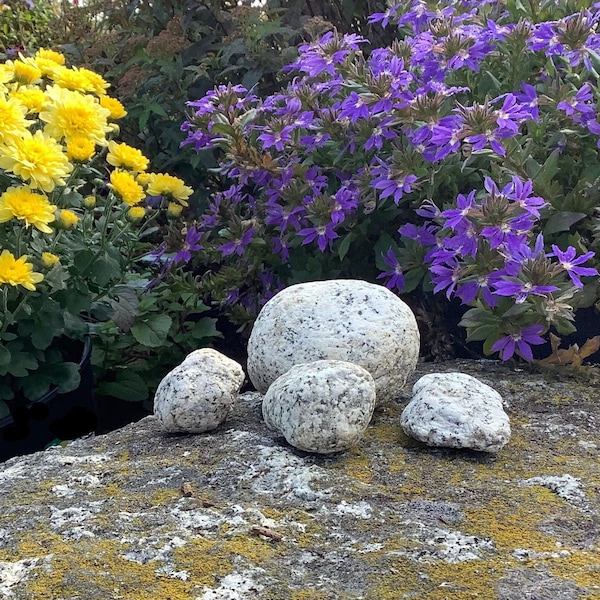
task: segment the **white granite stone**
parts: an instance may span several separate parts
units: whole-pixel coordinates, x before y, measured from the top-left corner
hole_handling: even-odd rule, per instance
[[[165,376],[158,386],[154,400],[154,413],[165,432],[200,433],[215,429],[227,418],[243,382],[245,376],[242,368],[238,363],[213,349],[203,348],[190,353],[182,363]]]
[[[369,371],[375,381],[378,405],[396,397],[415,368],[419,353],[420,339],[416,320],[410,308],[385,287],[358,280],[329,280],[292,285],[275,295],[262,309],[254,325],[248,344],[248,374],[256,389],[264,394],[272,383],[294,365],[319,360],[340,360],[357,364]]]
[[[431,446],[465,448],[488,452],[498,452],[509,440],[511,434],[509,416],[504,412],[500,393],[472,376],[461,373],[435,373],[423,376],[414,384],[412,392],[413,396],[401,415],[401,425],[406,434]]]
[[[270,428],[280,432],[291,445],[305,451],[326,454],[342,451],[356,444],[361,438],[371,419],[375,405],[376,395],[375,384],[369,372],[357,365],[343,361],[323,360],[293,366],[273,382],[264,397],[262,407],[264,420]]]

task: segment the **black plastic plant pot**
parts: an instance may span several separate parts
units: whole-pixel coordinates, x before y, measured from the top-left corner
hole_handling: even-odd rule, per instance
[[[50,391],[37,401],[24,405],[13,407],[10,415],[0,420],[0,462],[12,457],[35,452],[62,441],[75,439],[95,430],[98,418],[93,392],[93,372],[91,362],[91,354],[92,346],[91,339],[87,338],[83,344],[79,369],[81,378],[79,387],[71,392],[61,394],[55,389]]]

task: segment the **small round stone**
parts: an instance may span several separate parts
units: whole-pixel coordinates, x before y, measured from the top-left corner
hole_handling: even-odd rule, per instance
[[[375,407],[376,393],[374,380],[368,371],[355,364],[334,360],[323,360],[293,366],[272,383],[264,397],[262,407],[264,420],[270,428],[280,432],[291,445],[304,451],[326,454],[347,450],[360,440],[370,421]]]
[[[331,280],[297,284],[284,289],[268,301],[257,317],[248,344],[248,372],[250,379],[258,391],[264,394],[272,383],[294,365],[319,360],[341,360],[359,365],[371,373],[376,385],[378,404],[396,398],[407,379],[415,370],[419,352],[420,340],[416,319],[408,306],[385,287],[358,280]]]
[[[200,433],[216,429],[228,417],[244,379],[243,368],[236,362],[213,349],[203,348],[190,353],[181,364],[166,375],[158,386],[154,400],[154,413],[164,431],[174,433]]]
[[[497,452],[509,441],[511,433],[509,417],[504,411],[501,396],[497,391],[472,376],[462,373],[433,373],[421,377],[413,386],[413,397],[402,413],[401,418],[401,425],[406,434],[431,446],[441,447],[464,448],[488,452]]]

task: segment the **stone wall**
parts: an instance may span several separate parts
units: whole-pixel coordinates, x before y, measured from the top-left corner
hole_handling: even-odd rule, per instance
[[[153,416],[104,436],[79,440],[65,447],[14,459],[0,465],[0,598],[23,600],[195,599],[338,600],[354,599],[485,600],[600,600],[600,406],[598,369],[536,371],[528,367],[517,369],[491,361],[462,361],[439,364],[420,364],[400,399],[378,408],[363,440],[352,450],[328,457],[297,452],[265,427],[261,418],[259,394],[243,394],[232,417],[214,433],[181,436],[162,434]],[[410,385],[425,373],[455,371],[471,374],[499,391],[511,420],[512,439],[498,455],[427,447],[404,436],[399,424],[400,413],[410,398]]]

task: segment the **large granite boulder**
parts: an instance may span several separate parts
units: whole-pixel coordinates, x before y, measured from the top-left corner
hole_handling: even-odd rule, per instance
[[[370,372],[375,382],[378,405],[398,396],[407,379],[414,371],[419,356],[420,338],[416,320],[410,308],[385,287],[358,280],[330,280],[305,283],[291,286],[278,293],[263,307],[256,320],[248,344],[248,376],[259,392],[265,393],[271,384],[294,365],[319,360],[339,360],[357,364]]]
[[[593,600],[600,597],[600,428],[599,377],[597,371],[580,369],[571,379],[486,361],[459,361],[446,364],[420,365],[408,384],[431,372],[461,372],[471,374],[500,392],[512,422],[511,442],[498,454],[428,447],[405,436],[399,425],[400,412],[410,399],[410,390],[403,390],[398,401],[377,409],[362,441],[349,451],[331,456],[308,454],[295,450],[263,424],[259,394],[242,394],[226,424],[211,433],[196,435],[166,435],[153,416],[120,430],[0,464],[0,597],[9,600],[146,600],[150,598],[180,600],[374,600],[414,598],[421,600],[471,599],[500,600]]]

